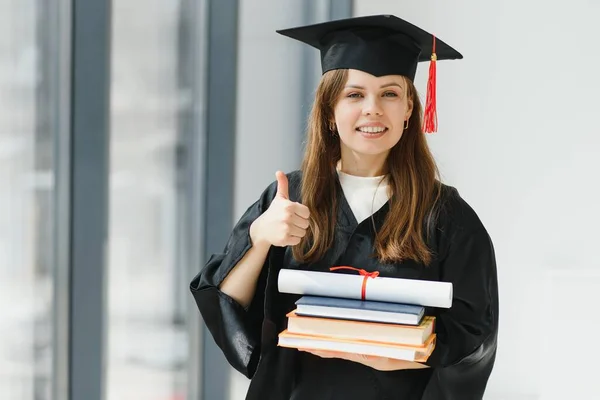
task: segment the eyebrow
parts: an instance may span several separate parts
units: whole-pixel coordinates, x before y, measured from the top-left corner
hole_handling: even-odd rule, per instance
[[[402,88],[403,87],[399,84],[394,82],[391,82],[380,86],[380,88],[384,88],[392,86],[396,86],[400,88]],[[365,88],[359,85],[354,85],[350,84],[352,85],[346,85],[346,88],[351,88],[364,90]]]

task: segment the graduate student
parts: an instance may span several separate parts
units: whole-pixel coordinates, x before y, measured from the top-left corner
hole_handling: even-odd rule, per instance
[[[461,54],[438,38],[395,16],[382,15],[346,19],[277,31],[281,34],[319,49],[323,75],[317,89],[308,127],[306,149],[300,170],[285,174],[277,170],[276,178],[238,221],[222,253],[213,255],[191,283],[191,290],[206,325],[230,364],[251,380],[247,400],[360,400],[391,399],[407,400],[482,399],[497,354],[498,302],[496,263],[492,241],[479,217],[454,187],[441,183],[424,134],[437,131],[434,90],[436,61],[462,58]],[[286,328],[286,315],[300,296],[278,292],[277,275],[282,268],[329,272],[336,264],[380,272],[378,276],[449,282],[453,283],[453,304],[449,309],[429,308],[426,313],[436,317],[437,344],[430,358],[422,363],[353,354],[321,351],[303,351],[277,346],[278,334]],[[430,86],[424,110],[413,82],[419,62],[430,63]]]

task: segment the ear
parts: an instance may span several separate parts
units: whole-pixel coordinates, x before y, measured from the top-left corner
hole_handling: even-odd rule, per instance
[[[405,116],[406,118],[404,119],[408,120],[411,117],[413,109],[413,102],[412,98],[409,98],[407,102],[407,110]]]
[[[407,96],[407,109],[405,115],[405,120],[407,120],[411,117],[414,105],[413,102],[413,98],[409,96],[408,85],[408,81],[406,77],[404,77],[406,90],[405,93],[406,98]]]

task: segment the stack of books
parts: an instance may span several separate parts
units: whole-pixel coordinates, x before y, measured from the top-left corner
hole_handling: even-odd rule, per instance
[[[310,295],[304,295],[296,303],[296,309],[287,314],[287,328],[279,334],[279,346],[292,348],[335,351],[385,357],[410,361],[425,362],[435,347],[435,317],[425,315],[425,307],[419,305],[411,304]]]
[[[311,350],[325,350],[378,356],[417,362],[426,362],[436,346],[435,317],[425,315],[426,307],[451,308],[453,299],[453,286],[450,282],[384,277],[379,277],[378,273],[341,265],[330,270],[346,269],[361,273],[358,275],[342,273],[281,269],[278,276],[278,290],[282,293],[297,294],[301,296],[296,303],[296,308],[287,315],[288,328],[279,333],[278,346]]]

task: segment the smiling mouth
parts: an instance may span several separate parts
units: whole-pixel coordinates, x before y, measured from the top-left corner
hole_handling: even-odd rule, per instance
[[[370,134],[374,135],[383,133],[387,131],[389,129],[386,127],[360,127],[356,128],[356,131],[363,133]]]

